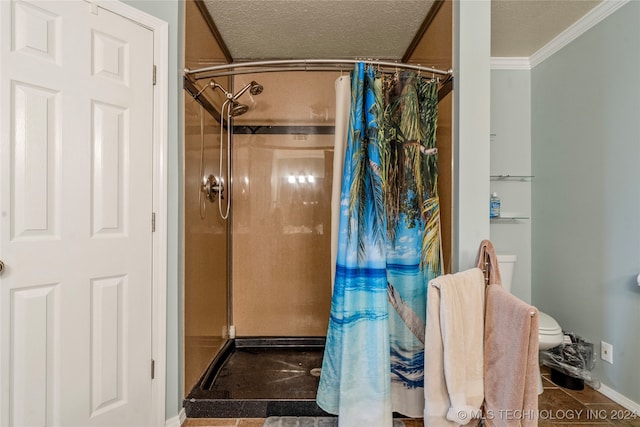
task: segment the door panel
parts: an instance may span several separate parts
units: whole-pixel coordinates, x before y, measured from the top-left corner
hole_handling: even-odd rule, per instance
[[[151,418],[152,233],[151,228],[152,194],[153,32],[127,19],[84,1],[1,1],[0,8],[0,255],[7,268],[0,278],[0,425],[148,425]]]
[[[59,163],[55,156],[59,143],[56,139],[56,131],[42,124],[55,124],[56,117],[59,112],[59,100],[58,93],[48,89],[14,81],[11,90],[12,94],[14,118],[13,122],[14,134],[12,140],[13,164],[13,178],[11,191],[12,225],[11,239],[55,237],[58,231],[56,225],[58,218],[56,214],[57,196],[55,189],[58,180]]]
[[[59,291],[59,283],[45,286],[25,286],[12,293],[11,298],[12,318],[12,333],[11,337],[13,364],[10,392],[13,424],[23,426],[45,426],[52,417],[52,410],[46,403],[53,401],[54,391],[52,385],[56,383],[53,377],[55,360],[53,343],[57,342],[58,336],[57,322],[60,314],[57,298]],[[29,406],[23,403],[30,402]]]

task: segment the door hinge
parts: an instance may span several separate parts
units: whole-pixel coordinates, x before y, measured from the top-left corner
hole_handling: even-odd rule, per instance
[[[154,379],[155,377],[155,360],[152,359],[151,362],[151,379]]]
[[[157,69],[156,65],[153,65],[153,79],[152,79],[154,87],[156,85],[156,81]]]
[[[155,212],[152,213],[151,224],[152,228],[152,232],[155,232],[156,228],[156,216]]]

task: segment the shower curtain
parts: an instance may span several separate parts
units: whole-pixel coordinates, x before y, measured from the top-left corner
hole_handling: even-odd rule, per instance
[[[348,135],[349,114],[351,101],[351,85],[349,76],[340,76],[335,80],[336,118],[334,143],[332,189],[331,202],[331,289],[333,290],[335,275],[335,270],[337,255],[339,223],[340,215],[340,200],[345,153]]]
[[[340,427],[391,427],[393,411],[412,417],[422,417],[424,404],[424,340],[427,282],[441,273],[441,258],[439,212],[437,192],[437,151],[435,147],[437,112],[437,83],[412,72],[381,74],[361,63],[352,72],[349,126],[341,189],[339,233],[332,304],[317,402],[324,411],[339,415]]]

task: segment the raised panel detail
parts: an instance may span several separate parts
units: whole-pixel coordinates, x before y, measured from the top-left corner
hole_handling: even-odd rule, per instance
[[[124,384],[126,377],[124,356],[127,352],[124,336],[126,329],[126,321],[124,317],[126,300],[127,276],[117,276],[113,277],[97,278],[91,281],[91,292],[92,296],[91,309],[91,394],[92,416],[109,410],[124,403]]]
[[[128,43],[110,35],[93,30],[92,33],[92,59],[93,74],[102,77],[117,81],[127,86],[129,85],[129,69],[130,65],[129,56],[129,48]]]
[[[97,102],[93,102],[92,107],[92,209],[92,229],[93,235],[116,235],[121,236],[126,234],[127,190],[125,184],[128,171],[127,159],[128,145],[127,136],[128,120],[128,109]]]
[[[55,377],[54,373],[55,361],[54,345],[59,341],[57,324],[59,313],[57,302],[58,284],[17,289],[11,293],[11,334],[12,350],[10,371],[12,375],[10,379],[11,397],[10,415],[11,425],[30,426],[44,426],[53,424],[52,403]]]
[[[12,207],[12,238],[17,239],[25,237],[52,237],[57,235],[58,179],[59,166],[57,125],[59,105],[58,92],[43,88],[17,82],[12,82],[13,129],[11,145],[12,151],[12,165],[14,178],[11,189]]]
[[[28,3],[22,2],[12,2],[13,6],[12,45],[12,50],[21,53],[58,63],[59,62],[60,18],[54,14]]]

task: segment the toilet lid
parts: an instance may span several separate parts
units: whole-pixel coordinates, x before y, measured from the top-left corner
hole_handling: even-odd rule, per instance
[[[556,320],[547,314],[543,312],[539,311],[539,333],[544,334],[554,335],[562,332],[560,327]]]

